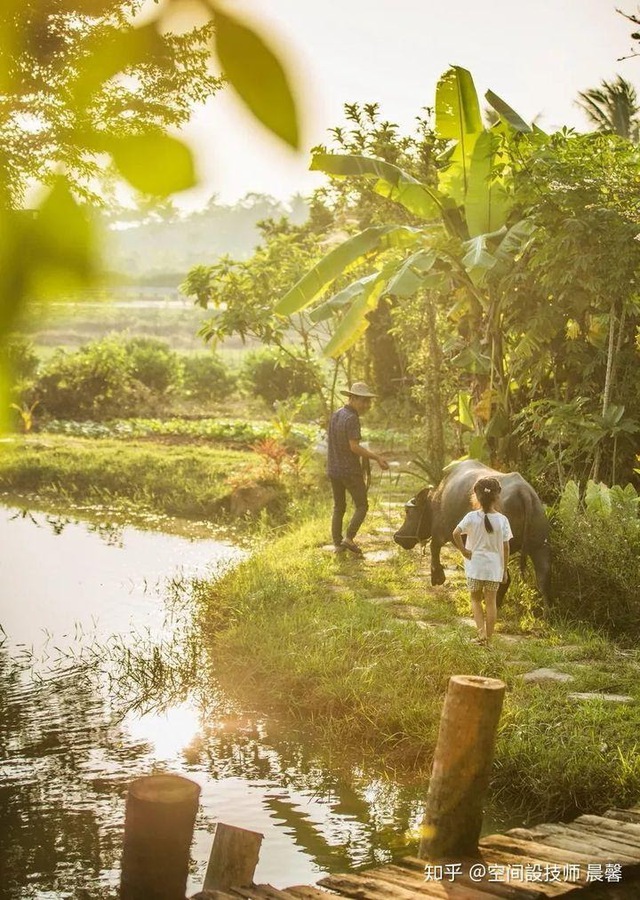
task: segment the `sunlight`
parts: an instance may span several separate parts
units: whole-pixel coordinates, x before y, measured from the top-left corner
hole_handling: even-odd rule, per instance
[[[132,736],[136,739],[148,741],[153,747],[155,756],[166,760],[175,758],[191,743],[198,733],[200,728],[200,722],[197,710],[191,704],[187,703],[172,707],[161,713],[150,713],[128,721],[127,726]]]

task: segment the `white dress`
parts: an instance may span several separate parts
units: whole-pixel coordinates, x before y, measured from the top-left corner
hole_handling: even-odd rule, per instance
[[[496,512],[491,512],[487,514],[493,527],[493,532],[487,532],[484,520],[485,514],[483,510],[473,510],[465,515],[457,527],[462,533],[467,535],[466,547],[471,553],[471,559],[464,559],[465,575],[469,578],[485,581],[496,582],[502,582],[504,563],[503,543],[513,537],[509,521],[503,514]]]

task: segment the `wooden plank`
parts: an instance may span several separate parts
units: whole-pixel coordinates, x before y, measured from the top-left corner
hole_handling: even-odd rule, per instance
[[[408,889],[375,877],[375,870],[370,870],[360,875],[333,875],[322,879],[319,883],[345,896],[355,898],[359,900],[415,900],[415,898],[429,898],[429,900],[440,900],[448,895],[442,892],[442,886],[422,880],[417,883],[417,887]]]
[[[247,900],[292,900],[291,895],[285,890],[279,890],[268,884],[260,884],[246,887],[242,886],[235,886],[230,889],[231,893]]]
[[[295,885],[286,888],[287,893],[300,900],[329,900],[334,895],[324,890],[322,890],[313,886],[301,885]]]
[[[612,819],[631,823],[640,824],[640,813],[637,813],[630,810],[625,810],[617,808],[608,809],[604,814],[605,817]]]
[[[578,826],[547,824],[537,827],[544,832],[548,835],[547,842],[554,842],[558,847],[557,838],[570,842],[586,847],[584,852],[591,853],[593,862],[597,862],[606,855],[609,862],[617,862],[636,863],[640,861],[640,854],[637,850],[614,839]]]
[[[522,856],[528,856],[537,858],[538,862],[553,864],[585,864],[594,861],[592,854],[565,848],[561,849],[552,844],[546,842],[520,839],[511,836],[496,834],[482,839],[480,843],[480,850],[484,854],[485,849],[496,849],[504,853],[509,853],[517,857]]]
[[[534,881],[526,878],[518,879],[511,873],[510,884],[522,890],[535,891],[539,899],[546,898],[555,898],[564,896],[579,887],[579,882],[570,882]],[[483,853],[486,865],[510,867],[519,866],[543,866],[550,864],[543,860],[521,856],[517,856],[494,849],[487,848]]]
[[[640,863],[640,827],[627,823],[616,823],[606,818],[597,816],[583,815],[572,822],[571,827],[599,834],[603,837],[614,839],[620,843],[628,846],[638,854]]]
[[[203,886],[203,890],[226,890],[235,885],[252,885],[263,837],[260,833],[218,822],[215,827],[214,838]]]
[[[437,862],[444,864],[449,863],[461,863],[463,867],[463,874],[456,876],[456,883],[460,882],[463,885],[468,885],[484,893],[484,897],[499,897],[505,900],[540,900],[544,895],[537,891],[533,885],[526,888],[505,883],[484,881],[477,882],[469,877],[468,872],[469,866],[481,860],[459,860],[446,859]],[[405,857],[397,862],[398,866],[413,871],[417,870],[423,872],[426,861],[416,857]]]
[[[422,875],[411,873],[403,867],[392,865],[388,865],[373,871],[376,877],[386,880],[395,885],[417,890],[420,897],[424,896],[423,888],[424,884],[438,886],[437,896],[454,900],[489,900],[493,898],[499,900],[500,895],[485,891],[478,890],[474,882],[467,878],[464,885],[462,882],[463,875],[457,875],[451,881],[448,877],[440,881],[426,881]]]

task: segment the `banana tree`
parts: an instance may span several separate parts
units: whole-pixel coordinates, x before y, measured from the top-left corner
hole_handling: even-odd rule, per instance
[[[478,398],[483,392],[498,397],[499,416],[509,415],[499,326],[502,313],[499,300],[491,290],[492,277],[507,268],[532,230],[528,221],[508,222],[513,203],[509,191],[509,172],[502,150],[505,137],[514,132],[529,133],[533,130],[502,100],[490,91],[485,97],[498,114],[499,122],[490,129],[483,126],[478,98],[471,74],[461,67],[452,67],[439,80],[436,91],[435,132],[447,144],[435,186],[424,184],[396,166],[379,159],[356,155],[315,153],[310,168],[338,177],[361,177],[370,181],[375,192],[404,206],[420,223],[414,226],[394,225],[372,227],[350,238],[329,253],[280,299],[275,308],[276,315],[288,316],[315,304],[338,278],[354,268],[370,262],[372,270],[315,307],[310,316],[317,321],[335,316],[337,323],[324,354],[338,356],[355,343],[369,326],[367,316],[384,296],[402,300],[421,291],[441,299],[456,295],[455,315],[465,314],[472,323],[468,350],[472,357],[488,356],[484,348],[489,347],[487,370],[475,385]],[[482,420],[475,418],[476,431],[485,430]],[[489,418],[488,427],[496,427],[495,416]]]

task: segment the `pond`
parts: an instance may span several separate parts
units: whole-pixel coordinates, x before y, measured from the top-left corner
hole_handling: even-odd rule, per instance
[[[117,893],[126,789],[132,779],[159,771],[173,771],[197,781],[202,789],[192,853],[189,895],[201,888],[216,821],[260,831],[264,836],[256,880],[279,886],[316,882],[324,874],[389,860],[396,854],[415,851],[413,837],[420,820],[423,790],[371,775],[365,766],[322,765],[304,741],[257,718],[247,718],[232,707],[207,678],[198,678],[186,690],[193,591],[245,555],[233,544],[210,535],[167,534],[98,519],[91,521],[0,505],[1,584],[0,623],[0,873],[4,898],[114,897]],[[145,712],[143,704],[159,692],[165,698],[164,708]],[[141,709],[122,709],[139,699]]]

